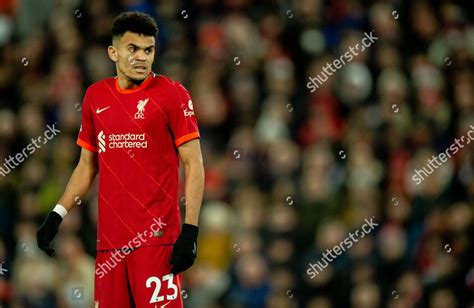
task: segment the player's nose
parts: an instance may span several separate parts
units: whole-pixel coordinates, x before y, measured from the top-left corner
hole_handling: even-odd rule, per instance
[[[147,58],[147,57],[144,51],[141,50],[136,53],[136,60],[139,61],[145,62]]]

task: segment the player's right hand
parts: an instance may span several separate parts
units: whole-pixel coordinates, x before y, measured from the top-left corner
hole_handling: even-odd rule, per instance
[[[59,226],[62,222],[62,218],[57,212],[51,211],[43,223],[38,230],[36,235],[38,247],[45,252],[48,256],[52,257],[56,251],[50,246],[52,241],[58,232]]]

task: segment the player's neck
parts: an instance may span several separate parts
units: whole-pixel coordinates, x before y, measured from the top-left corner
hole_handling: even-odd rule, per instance
[[[117,78],[119,87],[122,89],[127,90],[133,89],[140,86],[147,80],[149,76],[143,80],[139,83],[136,83],[123,76],[118,75]]]

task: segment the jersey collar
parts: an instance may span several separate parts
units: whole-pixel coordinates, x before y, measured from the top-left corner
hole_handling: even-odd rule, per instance
[[[118,92],[125,94],[134,93],[143,89],[147,86],[155,75],[155,73],[154,72],[150,72],[150,73],[146,80],[136,87],[131,89],[127,89],[121,88],[118,82],[118,77],[115,77],[115,87]]]

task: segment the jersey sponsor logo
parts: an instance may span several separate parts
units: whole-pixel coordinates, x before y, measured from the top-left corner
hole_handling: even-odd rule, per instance
[[[97,114],[98,114],[106,110],[112,106],[108,106],[104,108],[99,109],[101,108],[97,108],[96,113]]]
[[[149,98],[142,100],[138,100],[137,107],[138,110],[134,117],[136,119],[145,119],[144,113],[145,111],[145,107],[149,100]]]
[[[192,100],[189,100],[188,103],[188,107],[190,110],[190,112],[187,108],[183,108],[183,112],[185,116],[186,117],[194,115],[193,106]],[[181,106],[184,107],[184,104]]]
[[[107,148],[110,149],[122,149],[143,148],[147,148],[148,146],[146,138],[145,133],[139,134],[128,133],[124,134],[109,134],[107,137],[104,132],[100,131],[98,135],[99,153],[105,152]]]
[[[105,135],[103,131],[100,131],[98,135],[99,151],[99,153],[105,152],[106,148],[105,137]]]

